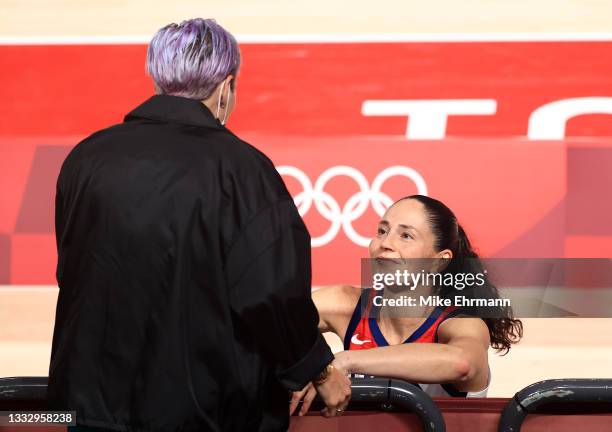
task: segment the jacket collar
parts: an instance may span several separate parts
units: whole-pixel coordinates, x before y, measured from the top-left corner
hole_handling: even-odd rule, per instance
[[[166,95],[155,95],[150,98],[126,115],[123,121],[127,122],[138,119],[149,119],[158,121],[176,123],[220,129],[225,129],[207,107],[197,100],[182,97]]]

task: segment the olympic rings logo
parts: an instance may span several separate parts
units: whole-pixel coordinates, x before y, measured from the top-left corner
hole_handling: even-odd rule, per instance
[[[311,242],[312,247],[321,247],[331,242],[342,228],[347,237],[358,246],[367,247],[371,239],[358,234],[352,224],[366,212],[370,203],[377,214],[381,217],[386,210],[394,201],[380,189],[390,177],[398,176],[405,177],[414,183],[419,194],[427,195],[427,185],[422,175],[412,168],[404,166],[392,166],[385,169],[377,175],[370,186],[364,175],[358,170],[349,166],[334,166],[329,168],[322,173],[313,186],[308,176],[298,168],[291,166],[280,166],[276,168],[281,175],[295,178],[300,184],[303,190],[294,197],[294,201],[301,216],[305,216],[314,204],[318,212],[326,219],[331,222],[329,229],[321,236],[313,238]],[[324,191],[328,182],[337,176],[344,176],[354,180],[360,190],[350,197],[342,208],[333,196]]]

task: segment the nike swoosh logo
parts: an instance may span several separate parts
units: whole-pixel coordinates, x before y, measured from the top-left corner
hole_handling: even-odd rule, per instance
[[[358,345],[362,345],[365,343],[372,342],[369,340],[363,340],[363,341],[358,339],[358,335],[356,334],[354,334],[351,339],[351,343]]]

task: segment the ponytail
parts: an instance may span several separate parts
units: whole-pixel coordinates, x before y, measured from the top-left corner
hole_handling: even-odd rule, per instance
[[[456,255],[453,259],[453,266],[446,269],[446,272],[480,274],[484,280],[484,284],[480,286],[475,286],[468,290],[462,291],[461,295],[472,298],[491,299],[496,299],[500,298],[499,292],[493,283],[488,278],[481,260],[473,248],[462,226],[457,222]],[[508,353],[512,344],[517,342],[522,338],[523,332],[522,321],[513,318],[512,308],[507,306],[497,306],[493,312],[490,307],[485,313],[480,307],[474,307],[464,308],[469,315],[481,317],[488,328],[492,347],[504,355]],[[445,293],[451,296],[452,293]],[[495,317],[490,317],[493,313]]]
[[[457,255],[462,258],[477,258],[478,256],[472,248],[472,246],[462,226],[457,223]]]

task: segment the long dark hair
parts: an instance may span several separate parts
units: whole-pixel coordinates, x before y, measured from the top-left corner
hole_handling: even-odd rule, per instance
[[[434,247],[438,252],[447,249],[451,250],[453,255],[443,273],[450,273],[479,274],[484,275],[484,285],[467,288],[461,294],[474,298],[496,299],[500,298],[497,288],[491,282],[484,271],[483,265],[478,255],[474,250],[464,230],[458,222],[453,212],[444,204],[438,200],[422,195],[410,195],[399,200],[411,199],[419,201],[424,206],[430,228],[435,238]],[[513,343],[518,342],[523,336],[523,326],[521,321],[513,318],[512,308],[508,306],[496,306],[493,310],[489,309],[486,317],[478,307],[464,308],[467,314],[481,317],[488,327],[491,341],[491,346],[499,352],[507,353]],[[457,290],[452,287],[443,286],[438,288],[437,294],[443,297],[449,297],[457,294]]]

